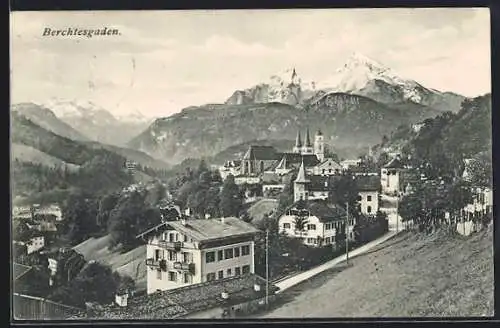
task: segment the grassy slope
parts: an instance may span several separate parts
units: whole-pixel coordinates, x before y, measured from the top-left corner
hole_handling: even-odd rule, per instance
[[[491,225],[488,230],[480,232],[468,238],[456,235],[450,236],[443,232],[432,236],[414,235],[403,235],[388,241],[370,253],[353,259],[351,268],[341,265],[283,293],[283,304],[263,316],[268,317],[406,317],[492,316],[494,312],[493,241],[493,230]]]
[[[252,219],[251,223],[254,225],[258,224],[262,219],[264,215],[271,212],[276,209],[278,205],[278,201],[273,199],[263,199],[256,202],[249,207],[248,212],[249,215]]]
[[[74,247],[74,249],[82,254],[87,261],[94,260],[111,267],[115,271],[121,274],[130,276],[135,282],[138,290],[144,290],[146,287],[146,268],[145,264],[146,254],[146,246],[143,245],[132,250],[126,253],[113,252],[108,249],[108,245],[110,244],[110,239],[109,235],[98,238],[91,238]]]
[[[11,148],[11,159],[13,160],[17,159],[21,161],[37,163],[51,167],[57,165],[66,165],[70,169],[78,169],[79,165],[64,162],[64,161],[40,151],[32,147],[17,143],[12,143]]]

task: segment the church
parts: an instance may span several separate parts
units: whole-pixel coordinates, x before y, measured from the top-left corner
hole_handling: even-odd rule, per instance
[[[270,146],[250,145],[241,162],[240,174],[244,176],[256,176],[268,172],[272,172],[281,176],[287,174],[298,167],[303,160],[305,166],[312,171],[312,168],[324,161],[325,157],[325,151],[324,138],[322,132],[318,130],[314,138],[314,145],[311,141],[309,130],[307,127],[304,140],[303,142],[300,131],[297,132],[295,143],[291,152],[280,153],[274,147]]]

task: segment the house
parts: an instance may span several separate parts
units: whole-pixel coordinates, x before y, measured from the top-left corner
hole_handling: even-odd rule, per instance
[[[394,157],[394,158],[387,163],[387,164],[382,167],[381,172],[381,177],[380,177],[382,193],[386,194],[390,194],[394,195],[400,192],[404,186],[400,181],[402,177],[402,172],[404,171],[404,167],[399,157]]]
[[[106,319],[110,320],[145,319],[153,320],[176,319],[210,319],[233,318],[241,314],[245,315],[265,306],[266,294],[266,280],[259,276],[252,273],[240,275],[188,285],[167,291],[161,291],[150,294],[133,297],[128,297],[127,302],[116,302],[112,304],[105,305],[89,304],[87,311],[82,311],[71,318],[73,319]],[[279,288],[272,283],[268,284],[268,300],[272,301]]]
[[[365,175],[367,176],[356,176],[355,179],[360,198],[360,205],[361,213],[365,215],[374,215],[378,212],[379,208],[379,201],[380,189],[381,189],[379,177],[377,176]]]
[[[284,214],[278,219],[279,231],[293,237],[301,238],[306,245],[315,246],[321,246],[334,245],[337,240],[337,236],[345,234],[346,226],[345,227],[347,216],[345,210],[339,206],[328,204],[324,201],[306,201],[300,200],[285,210]],[[350,240],[354,238],[353,230],[355,223],[355,218],[349,218],[348,227],[348,234]],[[298,227],[300,220],[303,220],[303,227]]]
[[[147,293],[151,294],[159,290],[169,290],[188,285],[250,273],[254,273],[254,237],[260,231],[251,225],[237,218],[230,217],[215,219],[190,219],[164,222],[136,236],[147,242]]]
[[[342,165],[343,170],[348,170],[354,167],[361,165],[362,161],[361,159],[347,159],[349,160],[344,160],[340,162],[341,167]]]
[[[344,169],[340,163],[331,158],[328,158],[323,161],[317,165],[313,167],[313,174],[316,175],[337,175],[341,173]]]
[[[14,240],[13,243],[19,246],[25,246],[26,248],[26,254],[31,254],[40,250],[45,246],[45,240],[44,236],[36,232],[32,232],[30,237],[29,237],[25,240]]]
[[[241,161],[239,160],[230,160],[232,161],[227,161],[221,166],[218,169],[222,179],[225,180],[228,175],[238,176],[240,174],[241,166]]]
[[[486,213],[491,213],[493,209],[493,190],[490,188],[483,188],[477,187],[472,189],[472,200],[473,198],[472,204],[468,204],[463,210],[467,213],[473,213],[477,212]]]
[[[38,204],[34,204],[31,206],[14,206],[12,214],[13,218],[22,219],[34,219],[38,216],[45,217],[53,217],[57,221],[62,221],[62,213],[59,205],[55,204],[43,205]]]

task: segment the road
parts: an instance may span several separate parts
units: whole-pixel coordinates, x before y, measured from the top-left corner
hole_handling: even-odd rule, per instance
[[[366,253],[397,235],[397,234],[403,230],[402,218],[396,212],[397,199],[393,197],[383,195],[382,200],[385,207],[381,208],[381,211],[388,213],[389,228],[389,232],[382,236],[356,249],[352,250],[349,254],[349,259]],[[281,289],[277,293],[282,293],[295,286],[301,283],[306,282],[316,276],[323,272],[334,269],[346,261],[346,253],[330,261],[304,272],[294,275],[289,278],[284,279],[275,284]],[[266,317],[272,317],[274,312],[279,311],[279,307],[276,311],[272,311],[264,316]]]

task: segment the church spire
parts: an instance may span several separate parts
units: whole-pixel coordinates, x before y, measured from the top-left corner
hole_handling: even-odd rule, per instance
[[[306,176],[304,164],[303,158],[302,157],[301,165],[299,169],[299,171],[297,177],[294,182],[297,183],[308,183],[309,181]]]
[[[300,131],[297,131],[296,141],[295,143],[295,147],[298,148],[302,147],[302,143],[301,138]]]
[[[307,147],[312,147],[312,144],[310,139],[309,128],[307,127],[306,131],[305,142],[304,146]]]

